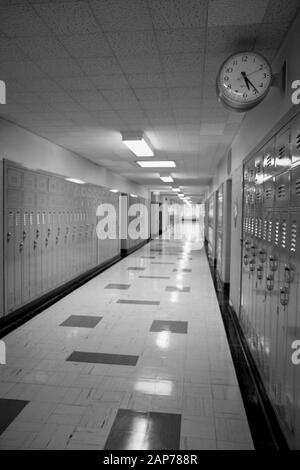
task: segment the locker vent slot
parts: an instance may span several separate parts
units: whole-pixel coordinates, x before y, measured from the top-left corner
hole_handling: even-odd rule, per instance
[[[280,225],[279,220],[276,220],[275,225],[275,245],[278,245],[279,243],[279,227]]]
[[[264,164],[266,168],[270,168],[268,167],[272,166],[272,156],[269,152],[268,155],[265,156],[265,162]]]
[[[265,190],[265,197],[266,201],[268,201],[272,199],[273,193],[272,189],[271,187],[267,187]]]
[[[286,248],[287,231],[287,225],[286,221],[283,221],[281,227],[281,246],[282,248]]]
[[[296,181],[295,186],[295,193],[298,197],[300,194],[300,178]]]
[[[261,240],[262,236],[263,221],[260,217],[258,220],[258,238],[260,238]]]
[[[278,150],[278,157],[280,160],[284,158],[285,158],[286,154],[286,148],[284,144],[283,146],[281,146]]]
[[[297,149],[299,149],[300,147],[300,133],[298,133],[295,140],[296,140],[296,144],[295,144]]]
[[[283,184],[282,184],[278,186],[277,191],[277,195],[278,199],[282,199],[286,198],[286,186]]]
[[[250,232],[253,236],[254,232],[254,219],[252,216],[251,221],[251,225]]]
[[[290,251],[294,253],[296,252],[297,236],[297,226],[295,222],[293,222],[291,228],[291,238]]]
[[[266,240],[267,236],[267,221],[268,220],[264,219],[263,224],[263,239]]]
[[[269,220],[268,233],[267,238],[268,236],[268,242],[271,243],[272,239],[272,227],[273,223],[272,220]]]
[[[263,199],[263,192],[261,188],[259,188],[258,190],[257,188],[256,195],[256,201],[257,203],[261,203]]]
[[[255,237],[258,237],[258,220],[259,219],[255,218],[254,233]]]

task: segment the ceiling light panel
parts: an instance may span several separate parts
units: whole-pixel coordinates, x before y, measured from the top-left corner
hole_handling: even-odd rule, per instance
[[[175,162],[173,161],[138,161],[136,162],[140,167],[145,168],[175,168],[176,166]]]

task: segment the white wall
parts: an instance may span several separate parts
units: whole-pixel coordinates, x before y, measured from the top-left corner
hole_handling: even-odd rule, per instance
[[[64,176],[80,179],[90,183],[109,188],[116,188],[123,192],[136,194],[145,198],[149,197],[147,189],[116,174],[88,160],[46,140],[20,127],[0,118],[0,161],[4,158],[21,164],[25,167],[38,170],[38,169],[58,174]]]

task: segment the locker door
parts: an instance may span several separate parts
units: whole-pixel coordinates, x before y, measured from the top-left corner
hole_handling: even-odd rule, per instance
[[[28,239],[29,243],[29,282],[30,296],[30,300],[33,300],[36,296],[36,238],[36,209],[31,209],[29,215]]]
[[[36,264],[35,269],[35,277],[36,291],[35,289],[36,297],[40,295],[42,291],[42,239],[41,235],[42,229],[42,222],[41,209],[37,209],[35,216],[35,222],[36,230],[34,244],[36,254],[35,259]]]
[[[6,259],[6,274],[5,278],[6,284],[5,296],[6,304],[6,312],[8,313],[14,310],[15,303],[14,296],[15,283],[14,280],[14,270],[15,248],[16,245],[15,240],[15,213],[14,209],[8,209],[6,212],[6,227],[7,231],[5,239],[5,251],[4,251]]]
[[[34,234],[33,225],[33,215],[36,205],[36,176],[33,172],[25,171],[24,174],[24,194],[23,231],[22,235],[23,243],[23,262],[22,279],[23,303],[30,301],[34,296],[32,290],[32,285],[35,280],[34,273],[34,259],[33,238]]]

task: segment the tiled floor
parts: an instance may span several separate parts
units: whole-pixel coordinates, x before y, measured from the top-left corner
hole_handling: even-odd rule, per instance
[[[102,449],[106,448],[189,449],[252,449],[253,445],[207,261],[196,232],[196,238],[188,237],[182,241],[154,241],[110,268],[4,338],[7,348],[7,366],[0,366],[0,399],[8,400],[12,413],[1,428],[0,449]],[[173,430],[166,441],[166,432],[171,426]],[[139,271],[127,268],[144,268],[143,275]],[[128,429],[128,435],[124,437],[123,429]],[[181,259],[176,259],[173,254],[180,254]],[[115,440],[122,433],[123,439]],[[190,290],[181,292],[185,286]]]

